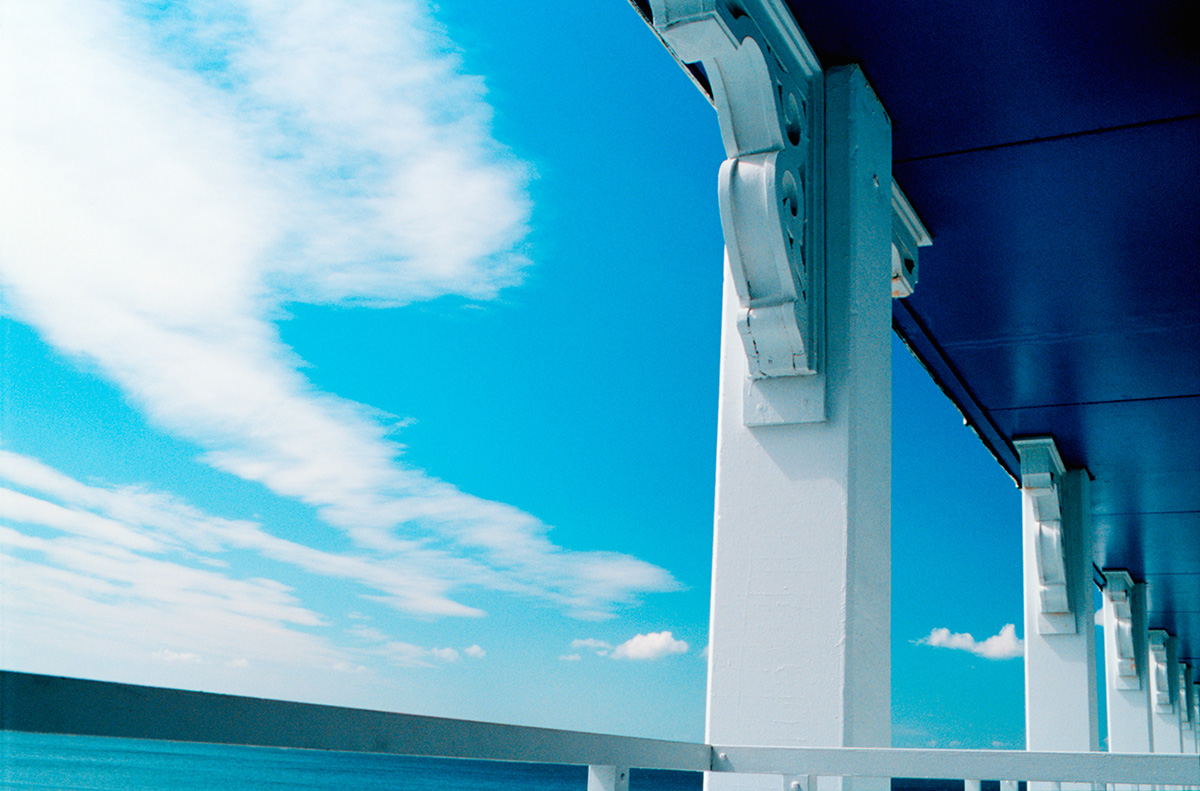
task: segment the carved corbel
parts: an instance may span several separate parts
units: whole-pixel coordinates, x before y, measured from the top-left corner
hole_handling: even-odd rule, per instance
[[[1113,624],[1115,628],[1116,668],[1118,679],[1118,686],[1128,689],[1140,689],[1140,682],[1136,657],[1132,620],[1135,585],[1131,576],[1126,571],[1110,570],[1105,572],[1106,586],[1103,592],[1106,606],[1111,610]]]
[[[797,32],[788,38],[777,19],[761,26],[743,3],[724,0],[652,0],[653,24],[660,37],[683,63],[700,63],[710,85],[727,157],[719,172],[720,207],[728,261],[740,306],[738,326],[752,379],[809,376],[819,372],[823,300],[823,258],[821,199],[823,190],[822,75],[817,59]],[[765,19],[770,13],[753,5],[756,15]]]
[[[1077,630],[1069,595],[1062,513],[1061,488],[1064,466],[1053,439],[1048,436],[1014,441],[1021,460],[1021,484],[1025,497],[1029,500],[1037,527],[1035,547],[1038,570],[1040,607],[1039,632],[1044,634],[1067,633],[1074,634]]]
[[[1148,632],[1149,671],[1152,679],[1153,704],[1159,713],[1172,713],[1175,709],[1173,675],[1178,672],[1172,659],[1173,638],[1164,630],[1155,629]]]
[[[910,296],[914,292],[919,276],[919,248],[931,245],[932,239],[909,202],[894,180],[892,186],[893,231],[892,238],[892,298],[902,298]]]

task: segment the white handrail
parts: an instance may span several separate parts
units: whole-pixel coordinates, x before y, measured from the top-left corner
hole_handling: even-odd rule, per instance
[[[714,757],[712,771],[845,777],[892,777],[942,779],[983,778],[1030,781],[1178,785],[1200,788],[1200,755],[1190,755],[1044,752],[1005,750],[904,749],[896,748],[801,748],[713,745]]]
[[[945,779],[982,778],[1062,782],[1150,784],[1200,788],[1200,756],[974,750],[717,746],[413,715],[0,671],[0,730],[390,754],[466,759],[695,771],[734,772],[796,776],[940,778]],[[628,776],[617,772],[594,772],[596,787],[620,789]]]

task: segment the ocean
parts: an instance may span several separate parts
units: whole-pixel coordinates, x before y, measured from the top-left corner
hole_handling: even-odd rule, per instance
[[[586,791],[587,767],[421,758],[371,754],[149,741],[0,731],[0,789],[10,791],[321,791]],[[630,777],[630,791],[701,791],[702,773],[632,770]]]
[[[406,757],[388,755],[185,743],[0,731],[0,790],[11,791],[586,791],[587,767]],[[630,791],[702,791],[702,773],[632,769],[630,776]],[[962,781],[892,780],[892,791],[963,791]],[[998,783],[984,782],[982,791],[998,791]]]

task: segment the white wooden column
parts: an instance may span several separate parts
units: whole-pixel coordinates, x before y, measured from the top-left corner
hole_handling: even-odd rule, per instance
[[[1150,689],[1147,674],[1147,643],[1145,585],[1134,581],[1127,572],[1120,570],[1105,570],[1106,585],[1103,595],[1108,744],[1109,752],[1147,753],[1153,751],[1150,720]]]
[[[749,426],[743,406],[750,371],[740,329],[738,295],[727,270],[723,332],[706,737],[709,744],[890,747],[890,714],[891,209],[890,122],[859,68],[845,67],[825,73],[826,245],[825,351],[821,368],[825,387],[824,421]],[[710,791],[742,788],[779,790],[779,777],[708,774],[705,780]],[[855,788],[888,788],[887,781],[855,781]]]
[[[1185,743],[1185,752],[1188,752],[1200,754],[1200,682],[1196,683],[1188,683],[1187,688],[1187,697],[1190,714],[1193,723],[1192,734],[1192,741],[1190,747]]]
[[[1148,639],[1150,693],[1151,703],[1152,748],[1155,753],[1178,754],[1182,751],[1181,723],[1178,708],[1178,670],[1177,639],[1164,630],[1149,630]]]
[[[1179,716],[1181,731],[1181,752],[1186,753],[1195,752],[1195,724],[1193,699],[1194,689],[1191,678],[1191,666],[1185,662],[1179,662],[1176,695],[1175,699]]]
[[[629,791],[629,768],[609,765],[589,765],[587,791]]]
[[[1015,441],[1022,464],[1026,737],[1028,750],[1085,752],[1099,750],[1099,736],[1090,536],[1089,476],[1086,470],[1065,471],[1053,438],[1043,437]],[[1032,784],[1032,789],[1049,789],[1051,784]]]

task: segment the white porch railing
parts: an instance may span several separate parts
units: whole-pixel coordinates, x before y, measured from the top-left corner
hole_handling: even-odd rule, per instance
[[[620,791],[628,786],[628,768],[773,774],[789,777],[838,777],[905,778],[1110,783],[1200,788],[1200,755],[1175,755],[919,749],[799,748],[708,745],[429,717],[0,671],[0,730],[390,754],[516,762],[589,765],[589,791]]]

